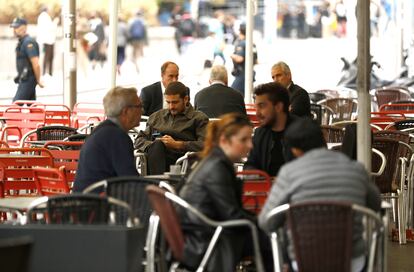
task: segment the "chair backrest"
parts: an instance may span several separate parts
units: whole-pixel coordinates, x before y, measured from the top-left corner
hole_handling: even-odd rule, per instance
[[[42,140],[40,141],[47,140],[62,140],[68,137],[68,136],[77,134],[77,130],[74,128],[66,126],[43,126],[45,127],[38,128],[36,131],[37,140]]]
[[[242,202],[245,209],[250,211],[256,214],[259,214],[265,203],[269,193],[272,185],[271,178],[266,172],[259,170],[244,170],[237,173],[237,177],[243,180],[243,191]]]
[[[387,163],[383,174],[374,178],[375,182],[379,189],[381,193],[386,193],[395,192],[397,188],[396,181],[397,183],[399,168],[399,155],[401,152],[401,147],[399,141],[395,139],[385,138],[377,138],[375,136],[372,145],[373,148],[377,149],[383,153],[387,159]],[[372,156],[372,169],[379,169],[382,162],[378,156]]]
[[[80,128],[91,123],[98,123],[104,120],[105,116],[103,106],[101,103],[95,103],[79,102],[74,105],[74,107],[72,113],[72,126],[76,128]]]
[[[374,263],[380,271],[383,261],[379,258],[375,264],[376,255],[383,239],[384,229],[384,225],[379,215],[367,208],[359,205],[344,202],[322,201],[311,201],[294,204],[286,204],[276,207],[267,214],[266,220],[266,224],[272,224],[274,220],[286,215],[285,220],[287,228],[290,230],[298,271],[351,271],[352,246],[353,231],[360,231],[364,233],[364,243],[368,245],[367,254],[367,271],[373,271]],[[279,247],[277,239],[276,229],[271,230],[270,236],[274,259],[275,270],[280,272]],[[355,224],[362,224],[363,228],[355,227]]]
[[[0,198],[3,197],[12,195],[17,196],[21,195],[20,190],[28,190],[27,193],[36,195],[36,186],[34,182],[33,168],[38,167],[54,167],[52,154],[47,149],[41,148],[2,148],[0,151]]]
[[[414,128],[414,119],[404,119],[406,120],[402,120],[396,121],[385,128],[388,130],[392,129],[401,130]]]
[[[414,111],[414,101],[409,103],[401,103],[401,101],[395,101],[393,102],[388,104],[384,104],[380,106],[379,111],[400,111],[404,113],[406,112],[411,113],[413,113]]]
[[[45,111],[46,116],[45,119],[45,124],[48,125],[53,125],[70,126],[71,124],[71,112],[70,108],[65,105],[61,104],[44,104],[36,102],[29,107],[43,108]]]
[[[160,219],[161,227],[163,233],[168,243],[171,250],[172,254],[176,260],[181,261],[183,260],[184,244],[184,236],[181,227],[179,219],[176,211],[172,203],[165,195],[166,191],[154,185],[149,185],[146,189],[151,204],[154,210],[158,215]]]
[[[9,272],[25,272],[29,271],[28,268],[31,252],[33,245],[33,239],[27,236],[20,236],[22,237],[9,238],[0,240],[0,256],[1,270]]]
[[[353,219],[351,207],[347,204],[317,203],[313,204],[299,204],[291,205],[287,215],[287,222],[292,234],[295,255],[299,271],[326,271],[349,272],[352,248],[352,231]],[[329,261],[323,261],[325,259]]]
[[[46,117],[45,110],[41,108],[27,108],[14,106],[6,109],[2,117],[6,120],[7,125],[18,126],[23,134],[37,128],[45,125],[45,119]]]
[[[54,166],[57,168],[64,166],[65,168],[66,179],[72,189],[72,184],[75,178],[77,168],[80,154],[80,150],[84,142],[78,142],[56,141],[49,141],[45,143],[44,148],[47,148],[49,150],[53,157],[54,162]]]
[[[109,214],[110,206],[107,197],[101,196],[94,194],[68,194],[64,195],[51,196],[43,200],[36,203],[28,209],[28,219],[29,223],[39,223],[36,218],[39,211],[44,214],[45,221],[40,221],[41,223],[52,224],[63,224],[80,225],[89,224],[107,224],[109,220]],[[42,209],[46,204],[46,207]]]
[[[97,183],[85,189],[84,192],[88,193],[101,186],[105,187],[103,191],[108,196],[121,200],[129,204],[132,210],[133,218],[139,218],[141,224],[147,229],[149,218],[152,212],[151,204],[150,204],[147,193],[144,189],[149,185],[158,185],[157,180],[151,180],[136,176],[123,176],[121,177],[115,177]],[[115,211],[117,220],[122,222],[126,220],[128,215],[126,215],[123,209],[118,209]]]
[[[58,195],[63,194],[69,194],[70,192],[69,186],[65,176],[64,165],[58,169],[57,168],[53,168],[37,167],[33,169],[34,180],[37,188],[37,193],[42,196]]]
[[[387,104],[394,101],[405,100],[410,100],[411,98],[410,92],[406,90],[401,88],[395,87],[386,87],[384,88],[377,89],[375,90],[375,94],[377,101],[378,105],[380,108],[383,104]]]
[[[321,128],[322,132],[326,142],[329,143],[340,143],[343,141],[344,133],[345,133],[344,129],[335,126],[329,125],[322,125]]]
[[[352,114],[357,111],[357,104],[355,100],[351,98],[331,98],[317,102],[320,104],[325,105],[331,109],[332,109],[335,114],[333,119],[334,122],[338,121],[347,120],[352,120]]]

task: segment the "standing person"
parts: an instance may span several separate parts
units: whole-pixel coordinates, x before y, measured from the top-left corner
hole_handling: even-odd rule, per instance
[[[244,98],[245,92],[245,65],[246,43],[246,25],[241,23],[239,30],[239,37],[235,45],[235,50],[231,57],[233,64],[233,69],[232,74],[235,78],[231,86],[233,88],[237,90],[242,93]],[[253,63],[256,64],[257,62],[257,54],[255,45],[253,45]],[[254,75],[253,78],[254,80]]]
[[[138,11],[135,15],[135,17],[131,19],[130,23],[129,24],[129,39],[133,49],[132,58],[134,64],[136,68],[136,71],[139,72],[138,59],[142,57],[143,55],[143,48],[145,44],[147,37],[147,32],[142,12]]]
[[[244,209],[241,202],[242,182],[236,178],[234,163],[246,157],[252,147],[252,137],[253,127],[246,115],[235,113],[230,113],[222,116],[220,120],[211,122],[208,126],[207,135],[202,153],[203,159],[191,174],[180,192],[181,197],[199,211],[213,220],[220,221],[246,219],[255,222],[255,216]],[[235,271],[236,266],[244,256],[251,256],[252,251],[251,236],[248,228],[233,228],[224,230],[206,267],[206,271]],[[184,229],[185,235],[184,264],[191,268],[196,268],[208,245],[213,233],[199,220],[184,210],[179,210],[180,220],[183,226],[192,226]],[[267,251],[262,257],[271,256]]]
[[[18,84],[18,89],[12,101],[21,100],[36,100],[36,84],[43,89],[43,85],[40,80],[41,72],[39,62],[39,46],[35,40],[27,34],[27,21],[23,18],[15,18],[9,27],[13,28],[14,34],[19,40],[16,49],[16,66],[18,74],[14,81]]]
[[[125,50],[129,36],[128,26],[127,25],[123,17],[119,16],[118,22],[117,41],[117,72],[119,76],[121,74],[120,69],[125,59]]]
[[[139,125],[141,116],[142,105],[137,95],[137,90],[134,88],[115,87],[106,94],[103,100],[105,114],[108,118],[95,128],[82,147],[80,154],[73,191],[76,192],[82,192],[86,187],[98,181],[112,177],[132,175],[138,175],[133,154],[133,144],[128,134],[129,130]]]
[[[299,116],[310,116],[310,99],[307,91],[298,85],[294,84],[292,80],[291,70],[287,64],[283,62],[278,62],[272,66],[271,70],[271,74],[273,81],[279,83],[288,90],[289,96],[289,103],[290,101],[289,111],[293,114]]]
[[[94,69],[96,65],[96,61],[101,63],[101,67],[103,67],[103,65],[106,60],[106,48],[105,37],[104,24],[101,17],[100,18],[100,14],[94,13],[93,13],[89,21],[91,30],[96,37],[97,38],[96,42],[91,45],[89,51],[89,55],[88,53],[89,58],[92,62],[92,68]]]
[[[53,75],[54,46],[56,39],[57,24],[56,20],[52,20],[50,11],[48,7],[44,6],[41,11],[38,17],[37,22],[37,42],[41,45],[43,45],[44,58],[43,61],[43,75],[46,74],[47,70],[49,75]]]
[[[336,3],[335,8],[335,12],[337,23],[337,36],[340,37],[345,37],[346,35],[347,14],[345,13],[347,12],[344,2],[343,4],[343,0],[340,0]]]

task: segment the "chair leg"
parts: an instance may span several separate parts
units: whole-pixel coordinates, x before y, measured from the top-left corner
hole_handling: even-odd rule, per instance
[[[398,198],[397,206],[398,212],[398,223],[399,239],[399,243],[402,244],[406,244],[406,230],[404,221],[405,217],[404,200],[404,193],[400,191],[399,190],[397,194]]]
[[[147,252],[146,257],[146,266],[145,271],[148,272],[155,272],[155,257],[157,234],[159,222],[159,217],[154,214],[150,216],[149,223],[145,247]]]

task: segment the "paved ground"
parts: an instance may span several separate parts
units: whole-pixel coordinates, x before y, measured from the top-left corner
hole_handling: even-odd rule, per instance
[[[340,39],[333,37],[325,39],[311,39],[301,40],[279,39],[273,44],[264,43],[259,34],[255,34],[255,41],[257,45],[259,57],[259,64],[255,66],[256,76],[256,84],[270,81],[270,68],[272,64],[280,60],[286,61],[291,67],[294,82],[311,92],[316,90],[335,86],[339,79],[342,64],[340,60],[342,56],[352,59],[356,57],[356,38]],[[146,85],[159,80],[160,74],[159,67],[166,60],[176,61],[180,67],[180,80],[191,88],[192,100],[196,92],[208,84],[208,71],[203,70],[203,64],[205,59],[210,56],[211,49],[205,40],[196,40],[183,55],[178,55],[173,38],[173,30],[169,28],[153,28],[149,30],[150,40],[148,45],[145,49],[145,56],[140,61],[140,69],[138,73],[129,58],[124,64],[116,84],[130,86],[135,86],[139,89]],[[17,86],[11,81],[15,74],[14,51],[16,40],[11,37],[7,37],[11,32],[4,26],[0,28],[1,35],[0,44],[0,103],[9,103],[14,95]],[[110,79],[109,68],[107,64],[102,67],[98,66],[93,71],[90,67],[86,73],[78,72],[78,101],[100,101],[108,88]],[[38,100],[45,102],[63,103],[62,64],[62,42],[58,41],[56,45],[53,77],[45,76],[44,80],[46,87],[37,91]],[[383,74],[391,79],[394,70],[393,55],[394,41],[385,37],[381,39],[375,37],[372,42],[372,53],[383,66]],[[228,46],[226,52],[227,57],[233,50],[232,46]],[[231,62],[228,57],[226,66],[231,70]],[[129,55],[129,47],[126,54]]]

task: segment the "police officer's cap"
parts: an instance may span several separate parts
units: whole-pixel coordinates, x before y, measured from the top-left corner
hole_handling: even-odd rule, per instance
[[[27,21],[24,18],[16,17],[12,22],[10,26],[12,28],[16,28],[21,26],[22,25],[27,25]]]

